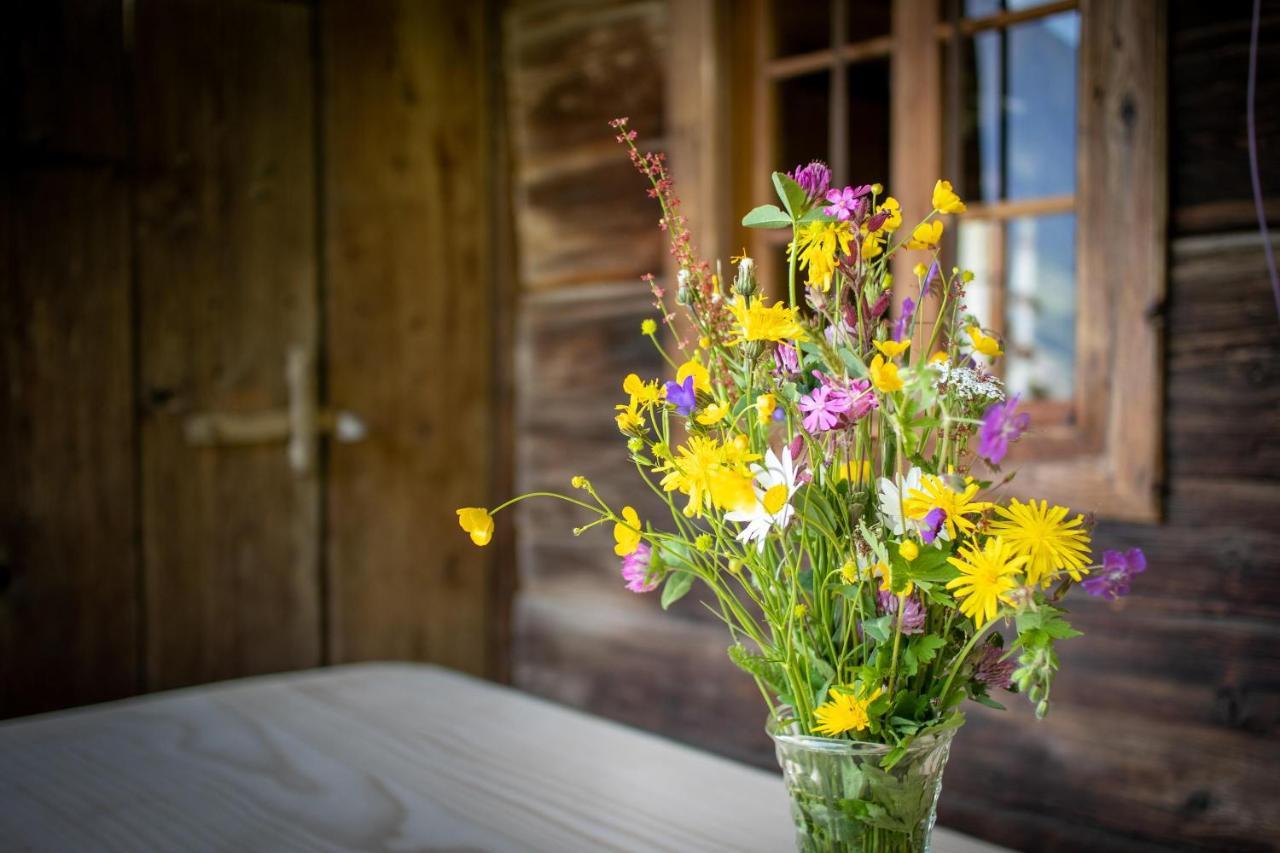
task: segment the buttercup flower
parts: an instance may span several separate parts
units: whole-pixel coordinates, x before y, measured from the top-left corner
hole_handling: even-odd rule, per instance
[[[630,506],[624,506],[621,513],[623,521],[615,524],[613,533],[615,541],[615,553],[619,556],[626,556],[634,552],[641,542],[641,526],[637,512]]]
[[[972,342],[975,351],[992,358],[1000,356],[1002,352],[999,342],[996,338],[985,335],[978,326],[970,326],[965,330]]]
[[[953,214],[965,212],[967,208],[965,204],[953,190],[951,182],[944,180],[937,180],[932,195],[932,204],[935,209],[944,214]]]
[[[899,202],[894,197],[886,197],[884,202],[877,207],[877,213],[885,215],[885,218],[881,226],[885,232],[891,233],[895,231],[901,226],[903,221]]]
[[[490,542],[494,527],[493,519],[487,509],[479,507],[467,507],[456,510],[460,527],[469,534],[471,539],[475,545],[483,547]]]
[[[890,393],[902,390],[903,382],[899,375],[897,365],[892,362],[886,362],[882,355],[876,355],[869,367],[869,371],[871,382],[877,390],[883,393]]]
[[[1135,548],[1122,553],[1114,550],[1104,551],[1102,557],[1102,568],[1082,581],[1082,588],[1091,595],[1110,601],[1129,593],[1133,577],[1146,570],[1146,560],[1143,551]]]
[[[657,577],[649,578],[652,549],[648,543],[640,542],[636,549],[622,558],[621,574],[626,583],[626,589],[636,593],[645,593],[656,589],[660,581]]]
[[[773,419],[782,420],[782,413],[778,406],[776,396],[770,393],[757,396],[756,403],[758,423],[762,426],[766,425]]]
[[[726,417],[729,412],[730,407],[727,402],[722,403],[719,402],[708,405],[696,418],[699,423],[710,426],[720,422]]]
[[[910,237],[906,244],[906,249],[920,249],[931,250],[936,248],[942,237],[944,230],[944,223],[938,219],[915,226]]]
[[[910,341],[893,340],[895,341],[877,341],[873,342],[876,349],[888,359],[894,359],[898,357],[910,347]]]

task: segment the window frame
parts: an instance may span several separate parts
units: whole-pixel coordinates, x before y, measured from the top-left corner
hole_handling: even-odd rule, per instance
[[[1076,381],[1073,401],[1049,401],[1033,405],[1033,429],[1013,450],[1007,465],[1019,469],[1010,494],[1045,498],[1116,520],[1159,522],[1162,509],[1162,320],[1167,268],[1166,1],[1154,0],[1114,3],[1105,0],[1057,0],[1035,7],[958,23],[962,34],[1074,9],[1080,12],[1079,71],[1077,81],[1077,178],[1073,209],[1076,214]],[[950,23],[940,20],[938,0],[894,0],[891,34],[798,56],[773,59],[767,0],[668,0],[672,36],[667,89],[673,170],[709,258],[743,244],[757,260],[763,277],[769,275],[779,238],[771,233],[739,228],[733,215],[770,198],[777,73],[831,69],[834,89],[842,89],[848,64],[886,54],[890,60],[890,186],[906,211],[928,210],[933,180],[944,173],[942,44],[953,35]],[[911,258],[896,258],[895,280],[909,283]],[[831,143],[839,142],[847,124],[837,112],[830,123]],[[936,305],[925,301],[923,321],[936,314]],[[730,139],[728,155],[709,141]]]

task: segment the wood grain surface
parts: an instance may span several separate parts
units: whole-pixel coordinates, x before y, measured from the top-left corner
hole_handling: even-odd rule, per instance
[[[365,664],[195,688],[0,725],[0,847],[27,851],[294,850],[535,851],[721,851],[779,853],[793,849],[786,795],[778,777],[447,670],[409,664]],[[939,829],[935,836],[936,853],[998,853],[996,848]]]

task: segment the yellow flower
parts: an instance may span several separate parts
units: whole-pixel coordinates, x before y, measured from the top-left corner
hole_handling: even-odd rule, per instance
[[[961,548],[959,557],[949,557],[948,561],[961,572],[961,576],[947,583],[947,588],[954,590],[961,613],[973,619],[976,626],[980,627],[995,618],[1001,602],[1010,603],[1009,593],[1016,585],[1016,575],[1028,559],[1024,556],[1015,556],[1005,541],[999,535],[987,539],[982,551],[972,544],[967,544]]]
[[[887,358],[892,359],[896,358],[908,349],[910,345],[910,340],[898,342],[892,341],[875,341],[874,346]]]
[[[962,213],[966,211],[966,205],[953,190],[952,185],[949,181],[937,180],[932,195],[932,206],[943,214],[951,214]]]
[[[861,246],[860,253],[863,260],[871,260],[883,253],[883,238],[875,233],[865,235],[862,241]]]
[[[711,387],[710,377],[706,368],[697,361],[688,360],[677,369],[676,380],[677,384],[682,384],[690,376],[694,376],[694,392],[709,392]]]
[[[703,533],[696,537],[694,544],[695,548],[701,551],[707,551],[711,549],[714,544],[714,538],[709,534]]]
[[[936,248],[942,237],[944,230],[943,222],[939,220],[934,220],[916,226],[912,233],[911,237],[906,244],[906,249],[922,249],[931,250]]]
[[[877,687],[871,694],[860,698],[853,691],[848,692],[832,690],[830,693],[831,699],[813,710],[818,723],[814,731],[820,734],[832,737],[851,731],[862,731],[868,728],[870,724],[868,708],[882,693],[882,689]]]
[[[918,278],[922,280],[926,277],[929,268],[922,262],[918,262],[913,268],[913,272],[916,276]]]
[[[1068,508],[1060,506],[1049,507],[1047,501],[1023,503],[1013,498],[1008,508],[997,506],[994,511],[1001,517],[992,521],[990,531],[1004,539],[1013,553],[1027,557],[1027,583],[1047,586],[1053,582],[1055,573],[1065,569],[1076,582],[1089,570],[1090,540],[1081,514],[1067,520]]]
[[[793,612],[795,619],[800,620],[804,618],[808,612],[808,608],[806,604],[800,603],[793,608]]]
[[[690,498],[683,512],[689,517],[700,516],[707,507],[734,508],[755,501],[751,475],[747,463],[760,459],[758,455],[750,453],[747,442],[730,441],[722,444],[710,437],[694,435],[656,470],[664,474],[661,484],[665,491],[679,491]]]
[[[985,335],[978,326],[971,326],[965,329],[972,342],[975,351],[993,358],[1001,355],[1002,351],[999,342],[996,338]]]
[[[929,358],[929,364],[942,364],[949,361],[949,357],[946,351],[938,351]]]
[[[848,222],[828,222],[816,221],[805,224],[799,231],[797,240],[788,245],[789,257],[798,256],[800,267],[807,270],[807,284],[819,288],[824,292],[828,290],[836,267],[838,254],[849,255],[854,234],[852,224]]]
[[[710,349],[712,344],[710,337],[706,336],[700,336],[698,342],[698,347],[704,350]]]
[[[842,580],[847,584],[852,585],[857,583],[860,579],[860,574],[856,562],[850,559],[843,564],[840,570]]]
[[[891,362],[886,362],[882,355],[876,355],[869,368],[869,372],[872,383],[876,389],[883,393],[890,393],[901,390],[903,386],[903,382],[899,375],[897,365]]]
[[[469,534],[471,539],[475,545],[483,547],[490,542],[494,527],[493,520],[487,509],[478,507],[467,507],[456,510],[460,527]]]
[[[877,207],[877,213],[885,213],[889,215],[882,226],[882,229],[889,233],[896,231],[902,224],[902,217],[900,203],[892,197],[886,197],[885,201]]]
[[[661,400],[662,392],[656,380],[647,383],[642,381],[635,373],[631,373],[623,380],[623,391],[631,396],[630,407],[654,405]]]
[[[730,573],[735,575],[740,574],[743,566],[742,561],[735,558],[728,559],[727,569]]]
[[[696,420],[703,425],[713,425],[724,419],[729,412],[730,407],[727,402],[721,403],[717,402],[708,405],[701,414],[697,415]]]
[[[899,554],[908,562],[914,561],[919,555],[919,548],[913,540],[905,540],[899,544]]]
[[[733,470],[722,469],[712,473],[708,487],[711,503],[714,507],[730,511],[742,511],[751,508],[756,502],[753,476],[749,473]]]
[[[870,459],[862,459],[860,467],[858,460],[852,460],[847,463],[834,466],[834,476],[835,482],[850,480],[857,482],[864,482],[870,479],[871,463]]]
[[[762,394],[757,397],[756,401],[757,415],[758,423],[762,426],[768,425],[774,414],[777,408],[777,400],[775,395],[771,394]]]
[[[625,434],[634,432],[640,430],[643,425],[643,420],[638,412],[634,403],[627,405],[621,405],[615,406],[619,413],[615,417],[615,421],[620,431]]]
[[[788,340],[803,341],[809,338],[797,318],[797,308],[788,308],[782,301],[766,308],[761,298],[757,297],[747,301],[737,298],[730,306],[741,330],[741,336],[730,343],[735,344],[745,341],[779,341]]]
[[[657,325],[656,321],[650,318],[647,318],[642,321],[641,328],[642,335],[651,336],[655,334],[657,330]]]
[[[616,544],[614,550],[616,555],[624,557],[630,555],[638,548],[641,541],[641,529],[639,517],[635,509],[630,506],[623,506],[622,513],[623,522],[615,524],[613,533]]]
[[[979,514],[991,507],[991,503],[974,500],[981,487],[970,478],[965,481],[965,489],[960,492],[953,490],[938,476],[925,474],[922,478],[921,489],[911,489],[904,502],[904,511],[909,519],[922,519],[934,508],[940,508],[946,513],[945,524],[952,539],[957,539],[958,532],[969,533],[975,530],[974,522],[966,516]]]

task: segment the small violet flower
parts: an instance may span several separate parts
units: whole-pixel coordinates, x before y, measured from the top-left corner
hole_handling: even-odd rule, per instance
[[[902,341],[911,322],[916,306],[915,301],[908,297],[903,302],[900,315],[894,326],[893,335],[893,339],[896,343]]]
[[[652,549],[648,543],[641,542],[636,549],[622,559],[621,574],[626,583],[626,589],[636,593],[650,592],[658,587],[658,578],[649,578],[649,571]]]
[[[674,381],[667,381],[664,386],[667,401],[675,407],[678,413],[687,417],[691,415],[697,404],[694,386],[694,377],[691,375],[686,377],[683,383],[678,383]]]
[[[923,633],[927,614],[925,609],[915,595],[909,595],[902,598],[903,606],[901,623],[903,635],[913,635]],[[898,605],[899,599],[892,591],[881,590],[876,593],[878,609],[882,615],[886,614],[894,617],[893,622],[897,622]]]
[[[975,659],[974,679],[990,688],[1011,689],[1012,677],[1015,670],[1015,662],[1011,659],[1001,661],[1003,649],[992,645],[986,645]]]
[[[857,187],[846,187],[842,189],[831,189],[826,194],[826,200],[832,204],[823,208],[824,212],[829,215],[834,216],[841,221],[847,221],[855,216],[859,207],[861,199],[872,191],[869,184]]]
[[[1019,402],[1019,395],[1015,395],[1006,401],[990,406],[983,415],[983,422],[979,432],[978,454],[994,466],[1004,459],[1008,451],[1009,443],[1020,438],[1029,425],[1030,417],[1026,412],[1016,413],[1015,410]]]
[[[798,167],[787,175],[795,180],[805,192],[810,200],[816,199],[823,196],[829,188],[831,175],[830,170],[825,163],[819,160],[814,160],[802,167]]]
[[[841,422],[841,416],[850,410],[852,401],[844,391],[825,383],[819,385],[812,391],[798,400],[798,407],[804,413],[803,424],[805,429],[812,434],[833,429]]]
[[[1111,601],[1128,594],[1133,577],[1146,570],[1146,560],[1143,551],[1135,548],[1123,553],[1110,550],[1102,552],[1102,568],[1082,581],[1082,587],[1091,595]]]
[[[923,520],[924,529],[921,532],[922,541],[927,544],[932,544],[937,537],[947,517],[946,511],[939,507],[934,507],[925,516]]]

